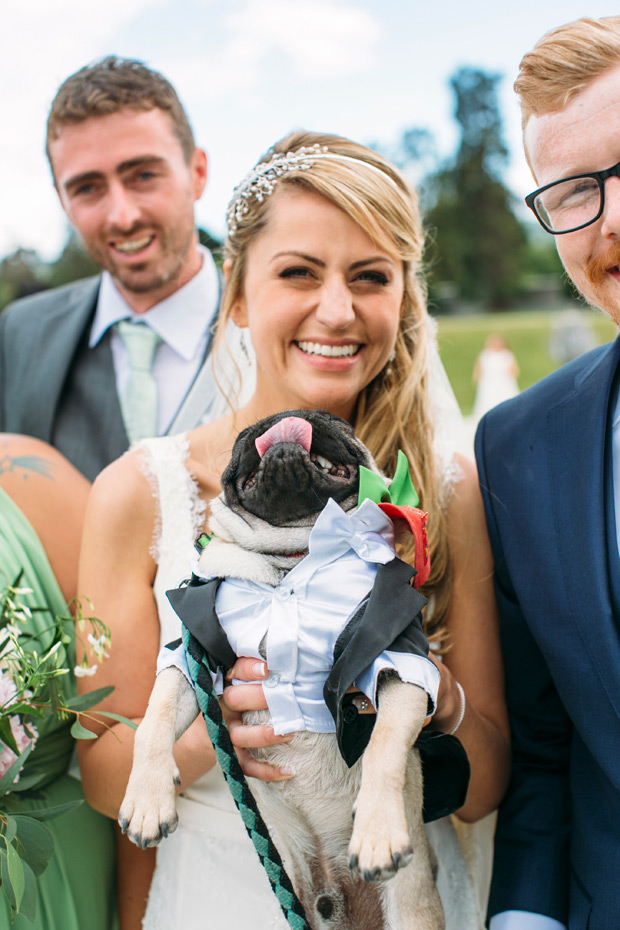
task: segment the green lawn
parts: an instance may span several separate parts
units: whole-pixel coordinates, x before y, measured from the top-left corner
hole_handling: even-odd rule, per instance
[[[549,353],[549,342],[554,320],[558,320],[558,311],[529,311],[445,317],[438,318],[438,337],[441,356],[464,415],[469,415],[472,410],[475,393],[472,375],[477,356],[483,347],[486,336],[491,333],[500,333],[516,357],[520,368],[519,385],[523,390],[559,366]],[[614,339],[617,333],[615,325],[603,314],[589,309],[580,310],[583,319],[593,332],[596,343],[600,344]]]

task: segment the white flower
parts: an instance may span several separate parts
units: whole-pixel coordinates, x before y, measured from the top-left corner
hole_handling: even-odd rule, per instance
[[[88,641],[91,645],[96,658],[100,661],[109,657],[106,647],[109,647],[110,642],[108,637],[104,634],[96,638],[92,633],[88,635]]]
[[[96,672],[98,667],[96,664],[89,667],[79,666],[75,666],[74,673],[77,678],[93,676]]]

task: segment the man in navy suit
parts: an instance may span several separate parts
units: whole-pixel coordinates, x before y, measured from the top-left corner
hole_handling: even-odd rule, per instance
[[[491,411],[482,421],[476,438],[476,452],[494,558],[514,756],[511,785],[499,812],[490,911],[492,930],[616,930],[620,925],[620,421],[619,378],[620,342],[616,340],[575,360],[514,399]],[[526,199],[542,226],[554,237],[566,271],[584,297],[620,323],[620,16],[597,20],[579,20],[547,34],[523,60],[515,87],[521,98],[525,150],[538,189]]]
[[[0,316],[0,430],[34,435],[55,445],[90,479],[125,450],[133,437],[119,404],[131,376],[130,354],[119,321],[143,322],[154,335],[151,372],[157,399],[152,434],[191,428],[214,412],[208,408],[218,391],[207,359],[219,295],[219,277],[210,252],[199,244],[194,218],[194,205],[203,193],[207,175],[206,152],[196,147],[188,119],[174,89],[164,77],[136,61],[109,57],[79,70],[62,84],[52,104],[47,126],[47,152],[57,193],[68,219],[79,234],[87,251],[102,269],[102,275],[16,302]]]

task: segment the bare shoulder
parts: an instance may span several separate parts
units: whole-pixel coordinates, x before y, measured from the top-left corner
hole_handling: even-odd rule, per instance
[[[143,454],[139,449],[125,454],[106,467],[96,478],[89,496],[87,522],[92,528],[93,522],[109,533],[121,533],[131,528],[131,536],[137,536],[142,530],[151,533],[155,517],[155,503],[154,490],[143,465]]]
[[[478,567],[474,575],[486,576],[490,569],[491,557],[482,498],[479,487],[477,470],[474,462],[459,454],[458,463],[463,476],[455,483],[447,508],[447,530],[454,571],[457,576],[461,570],[471,572],[474,565]]]
[[[0,435],[0,480],[3,484],[12,480],[23,481],[24,478],[30,479],[42,477],[57,481],[60,476],[72,477],[79,481],[87,481],[61,453],[44,441],[26,435],[5,433]]]
[[[461,454],[457,454],[456,459],[460,474],[458,479],[455,483],[448,503],[447,512],[449,524],[462,521],[482,513],[482,498],[480,493],[477,468],[472,460]]]

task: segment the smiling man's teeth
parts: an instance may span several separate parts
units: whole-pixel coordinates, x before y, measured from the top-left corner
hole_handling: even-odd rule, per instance
[[[116,249],[126,254],[132,254],[137,252],[146,247],[152,240],[153,236],[147,236],[140,239],[114,244]]]
[[[349,357],[354,355],[360,346],[356,344],[339,346],[332,346],[323,344],[299,341],[297,344],[301,350],[307,354],[319,355],[329,357]]]

